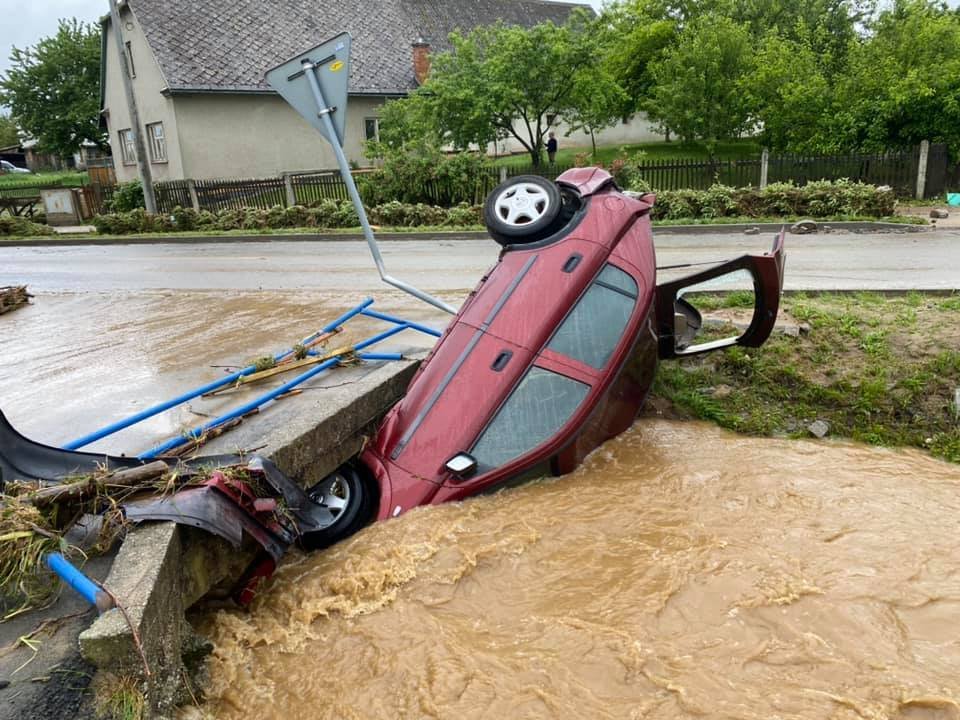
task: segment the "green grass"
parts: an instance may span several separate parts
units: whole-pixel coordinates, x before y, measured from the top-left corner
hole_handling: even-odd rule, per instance
[[[46,184],[53,184],[68,187],[75,187],[88,184],[89,180],[86,172],[66,171],[62,172],[44,172],[28,174],[18,174],[12,173],[0,174],[0,188],[22,186],[34,186]]]
[[[560,146],[555,160],[558,165],[572,165],[577,155],[585,153],[588,157],[588,163],[594,162],[609,163],[624,151],[630,155],[636,155],[645,160],[708,159],[709,154],[705,145],[701,143],[657,142],[623,145],[599,146],[595,157],[589,147],[564,147],[564,137],[558,139]],[[722,159],[743,159],[759,157],[762,149],[756,142],[745,140],[718,143],[715,149],[715,157]],[[524,153],[499,158],[495,162],[499,165],[523,166],[531,163],[530,154]],[[543,158],[545,162],[547,156],[544,150]]]
[[[785,296],[780,318],[787,323],[808,323],[811,331],[794,338],[775,332],[762,348],[733,348],[699,357],[662,363],[655,382],[654,393],[672,402],[679,414],[711,420],[727,428],[753,435],[808,437],[807,425],[820,418],[830,425],[830,434],[885,446],[910,446],[924,449],[945,460],[960,463],[960,427],[953,395],[960,386],[960,333],[955,319],[959,297],[936,297],[914,292],[895,297],[872,293]],[[742,306],[736,293],[726,295],[702,296],[694,304],[707,310]],[[729,328],[719,328],[705,335],[730,336]],[[732,389],[729,393],[715,393],[721,385]]]

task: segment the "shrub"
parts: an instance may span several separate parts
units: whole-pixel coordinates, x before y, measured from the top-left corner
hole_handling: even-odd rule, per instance
[[[14,216],[0,216],[0,236],[36,236],[53,235],[54,229],[47,225],[33,222],[27,218]]]
[[[142,186],[140,180],[135,180],[128,182],[119,184],[114,192],[112,197],[107,204],[110,211],[119,213],[122,212],[128,212],[138,208],[145,208],[145,203]]]
[[[753,188],[736,189],[717,184],[706,190],[659,191],[653,213],[654,219],[706,219],[724,217],[745,217],[749,218],[799,216],[818,218],[838,216],[885,217],[895,213],[896,200],[893,190],[888,187],[879,187],[845,180],[835,182],[825,181],[811,182],[804,186],[796,186],[790,183],[774,183],[761,190]],[[639,191],[648,191],[648,187],[635,187]]]
[[[382,167],[358,177],[358,185],[365,204],[380,205],[395,201],[409,204],[432,203],[449,206],[462,202],[474,203],[478,201],[492,179],[492,165],[489,159],[478,153],[462,152],[448,155],[437,150],[428,150],[418,153],[392,153],[387,156]]]
[[[110,213],[96,216],[92,221],[98,232],[104,234],[118,234],[201,230],[258,230],[303,227],[318,228],[351,228],[360,225],[357,213],[350,201],[322,200],[313,207],[295,206],[287,208],[276,206],[267,210],[252,208],[221,210],[215,213],[203,210],[195,211],[189,208],[175,207],[170,216],[152,215],[139,208],[125,213]],[[437,206],[392,202],[368,209],[368,217],[372,223],[397,227],[445,226],[452,227],[463,227],[480,224],[482,207],[464,203],[448,210]]]

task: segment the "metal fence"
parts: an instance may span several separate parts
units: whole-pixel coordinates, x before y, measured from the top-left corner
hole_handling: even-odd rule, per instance
[[[631,168],[641,180],[655,190],[706,189],[717,183],[735,187],[761,187],[766,164],[766,183],[792,182],[800,186],[812,181],[843,179],[893,187],[899,195],[910,196],[916,189],[919,160],[919,151],[885,153],[812,156],[781,154],[742,159],[680,159],[631,161]],[[266,209],[293,204],[314,204],[326,199],[347,200],[349,196],[342,180],[333,170],[271,178],[243,180],[191,180],[160,182],[155,185],[159,212],[169,212],[177,206],[214,210],[250,207]],[[502,165],[487,167],[477,174],[473,183],[458,182],[456,187],[439,180],[427,180],[418,189],[418,201],[434,205],[451,206],[461,202],[479,204],[501,182],[509,178],[529,174],[555,179],[573,165],[542,164],[538,165]],[[947,165],[945,148],[932,146],[928,168],[927,197],[939,195],[953,181],[960,182],[960,172]],[[370,171],[360,170],[354,176],[361,178]]]

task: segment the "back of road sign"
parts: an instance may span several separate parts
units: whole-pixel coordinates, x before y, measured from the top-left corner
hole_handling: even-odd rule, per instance
[[[318,108],[305,72],[314,72],[328,108],[332,109],[331,119],[338,137],[336,139],[342,148],[343,143],[350,70],[351,35],[343,33],[322,44],[297,55],[266,73],[266,80],[285,100],[330,142],[334,141],[328,134],[319,114],[325,108]],[[315,65],[313,69],[305,70],[302,63],[306,60]]]

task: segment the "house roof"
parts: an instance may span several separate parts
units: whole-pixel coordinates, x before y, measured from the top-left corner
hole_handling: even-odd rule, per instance
[[[353,36],[350,88],[351,94],[400,95],[415,88],[411,44],[420,37],[429,43],[433,52],[449,49],[448,34],[456,29],[467,31],[500,19],[509,24],[531,26],[543,21],[564,22],[575,5],[541,0],[341,0],[337,3],[305,0],[128,0],[156,57],[171,92],[271,92],[264,80],[264,72],[307,48],[317,45],[345,30]]]

